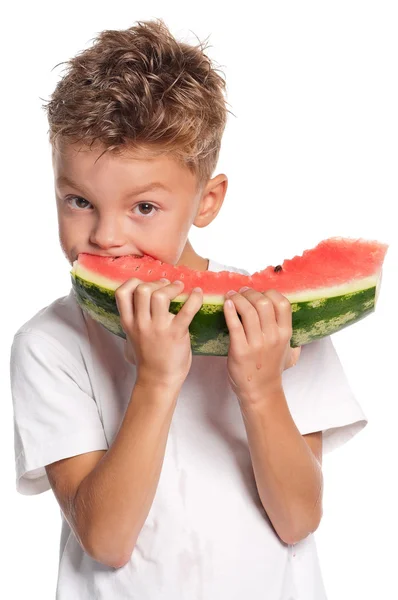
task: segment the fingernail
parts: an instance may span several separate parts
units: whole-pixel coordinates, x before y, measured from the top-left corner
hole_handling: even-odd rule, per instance
[[[243,292],[250,289],[249,287],[246,286],[242,287],[239,291],[239,292]]]
[[[230,296],[237,293],[235,290],[229,290],[226,295],[229,296]]]
[[[172,283],[175,284],[182,284],[183,282],[179,280],[176,280]]]
[[[202,292],[202,289],[200,287],[196,287],[191,291],[198,292]]]
[[[160,280],[161,282],[165,282],[170,283],[170,281],[166,278],[161,278]]]

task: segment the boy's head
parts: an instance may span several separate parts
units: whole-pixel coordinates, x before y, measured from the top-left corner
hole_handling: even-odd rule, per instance
[[[187,239],[191,224],[204,228],[214,219],[222,205],[227,186],[227,177],[222,174],[210,179],[217,164],[228,111],[224,97],[225,82],[204,53],[202,45],[194,46],[176,41],[161,19],[155,21],[141,22],[125,31],[105,31],[99,34],[93,45],[69,61],[67,74],[60,81],[45,108],[49,121],[61,246],[70,263],[82,252],[112,256],[131,254],[148,254],[170,264],[183,264],[205,270],[204,260],[196,255]],[[160,187],[137,192],[155,182],[168,189]]]

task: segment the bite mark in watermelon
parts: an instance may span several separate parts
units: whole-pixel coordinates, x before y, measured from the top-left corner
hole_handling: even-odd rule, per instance
[[[167,264],[148,256],[138,258],[132,256],[106,257],[82,253],[74,263],[71,272],[72,284],[77,301],[83,310],[108,330],[125,339],[126,335],[121,326],[115,298],[115,290],[128,279],[133,277],[145,281],[154,281],[164,277],[172,281],[179,279],[184,283],[183,293],[170,302],[170,310],[174,315],[178,312],[193,288],[199,286],[203,291],[203,305],[193,319],[189,328],[193,355],[228,356],[229,336],[223,309],[226,293],[231,289],[237,290],[246,285],[262,293],[271,288],[277,290],[291,302],[293,333],[290,346],[297,347],[334,333],[362,319],[374,311],[380,287],[383,262],[388,248],[387,244],[367,240],[335,237],[320,242],[315,248],[304,251],[303,255],[288,259],[276,267],[270,266],[249,276],[233,272],[196,271],[187,267]]]

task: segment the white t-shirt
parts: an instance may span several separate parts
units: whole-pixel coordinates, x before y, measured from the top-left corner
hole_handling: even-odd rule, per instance
[[[265,600],[322,600],[326,598],[313,534],[293,546],[285,544],[276,534],[261,504],[254,479],[246,432],[237,400],[227,381],[226,357],[193,356],[190,371],[181,389],[171,424],[162,470],[154,500],[129,562],[120,569],[107,567],[89,557],[80,546],[63,515],[56,600],[221,600]],[[26,495],[42,493],[50,488],[44,467],[52,462],[91,451],[109,449],[120,426],[135,382],[136,367],[124,359],[124,340],[109,332],[81,310],[71,289],[69,295],[56,300],[22,325],[15,335],[11,353],[11,381],[15,420],[15,455],[18,492]],[[346,442],[366,425],[367,420],[352,393],[331,339],[327,337],[304,346],[297,365],[283,372],[283,386],[291,414],[301,434],[323,431],[323,452],[328,452]],[[244,271],[210,260],[209,271],[229,270],[249,274]]]

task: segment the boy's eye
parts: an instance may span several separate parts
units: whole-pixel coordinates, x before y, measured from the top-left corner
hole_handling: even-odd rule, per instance
[[[76,200],[79,204],[82,201],[87,203],[88,204],[89,204],[88,201],[83,198],[79,197],[70,197],[66,199],[68,205],[70,205],[72,201]],[[81,208],[80,206],[79,208]]]
[[[147,211],[149,206],[149,209],[155,209],[155,213],[158,209],[155,206],[149,203],[144,202],[139,204],[134,208],[143,207],[145,207],[145,211]],[[152,213],[152,210],[149,211],[151,212],[146,212],[142,213],[140,210],[140,214],[142,214],[147,215]]]
[[[144,212],[139,211],[142,216],[151,215],[153,211],[151,209],[155,209],[155,213],[158,209],[158,208],[151,204],[146,202],[142,202],[137,205],[133,208],[144,207]],[[81,209],[86,208],[78,205],[82,202],[85,203],[90,204],[88,201],[81,197],[72,196],[72,197],[67,198],[67,204],[70,205],[74,201],[76,201],[76,206]],[[148,211],[149,208],[149,213]]]

